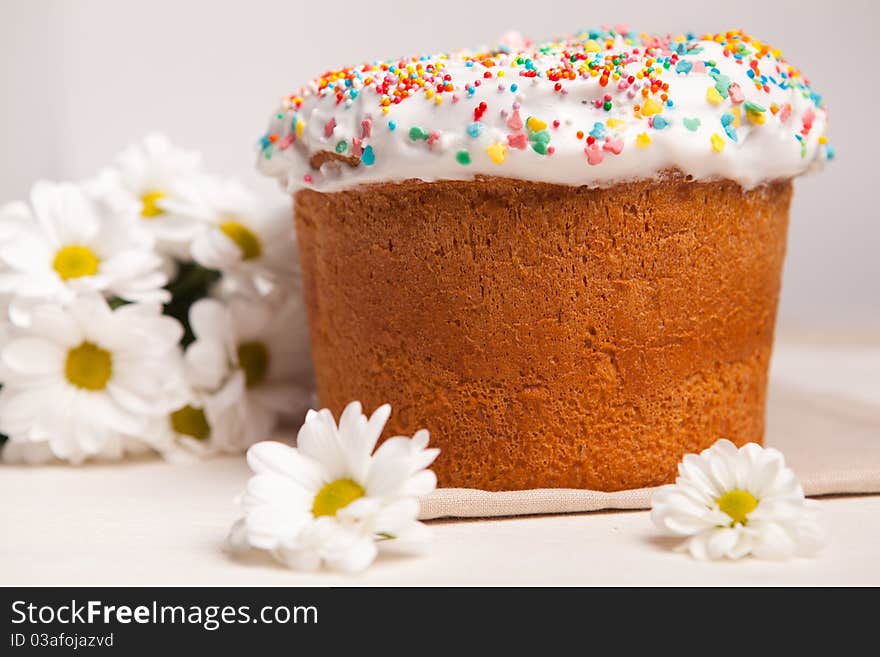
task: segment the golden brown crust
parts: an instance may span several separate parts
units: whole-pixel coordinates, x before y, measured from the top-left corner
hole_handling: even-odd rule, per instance
[[[778,182],[745,192],[734,182],[697,183],[675,178],[590,189],[496,178],[428,183],[412,181],[327,194],[304,189],[295,195],[295,211],[320,401],[338,414],[347,402],[359,398],[368,411],[387,401],[394,407],[386,436],[429,428],[432,444],[443,450],[435,465],[440,485],[502,490],[544,487],[568,487],[614,490],[671,482],[679,458],[726,436],[739,444],[763,439],[766,381],[784,252],[791,183]]]

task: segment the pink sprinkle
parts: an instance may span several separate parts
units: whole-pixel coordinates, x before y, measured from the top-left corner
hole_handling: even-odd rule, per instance
[[[528,143],[528,139],[524,133],[520,133],[518,134],[510,134],[507,136],[508,142],[511,147],[516,148],[523,150],[527,147]]]
[[[696,61],[693,65],[691,73],[705,73],[706,69],[705,64],[701,61]]]
[[[555,151],[555,147],[551,146],[548,146],[547,150],[547,154],[550,155],[552,155]]]
[[[508,119],[507,124],[510,129],[514,131],[518,131],[522,129],[524,125],[519,113],[518,109],[515,109],[511,117]]]
[[[587,157],[588,163],[591,165],[597,165],[601,163],[604,159],[604,155],[602,151],[594,144],[585,148],[585,153]]]
[[[357,158],[361,157],[362,153],[363,153],[362,140],[356,137],[352,138],[352,155]]]
[[[303,177],[304,182],[308,184],[312,184],[313,183],[313,179],[311,175],[307,174]]]
[[[336,125],[335,117],[333,117],[325,124],[324,129],[324,136],[328,138],[332,136]]]
[[[623,149],[624,143],[622,139],[618,138],[615,139],[607,138],[603,146],[603,150],[611,152],[615,155],[619,155]]]
[[[432,131],[429,136],[426,142],[429,147],[433,146],[435,143],[439,141],[441,134],[437,131]]]
[[[284,150],[288,148],[294,141],[295,137],[294,133],[289,133],[283,138],[279,141],[278,146],[280,150]]]
[[[790,117],[791,113],[791,108],[790,104],[785,104],[780,112],[780,122],[784,122]]]
[[[804,113],[803,120],[802,118],[805,134],[811,130],[815,117],[815,113],[811,107]]]
[[[625,79],[621,79],[619,83],[618,84],[618,89],[621,90],[626,90],[630,85],[630,83]]]
[[[739,104],[743,103],[745,99],[744,94],[742,90],[738,84],[735,83],[730,85],[728,92],[730,98],[734,104]]]
[[[453,94],[452,98],[452,102],[455,103],[459,102],[460,98],[457,94]]]
[[[368,139],[371,135],[372,122],[371,118],[364,118],[361,123],[362,135],[361,135],[363,139]]]

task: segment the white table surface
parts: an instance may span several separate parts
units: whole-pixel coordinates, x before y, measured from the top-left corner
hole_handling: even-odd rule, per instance
[[[658,537],[646,512],[604,512],[587,514],[483,520],[433,522],[435,541],[426,555],[381,557],[367,572],[352,578],[330,573],[299,574],[285,569],[258,554],[243,561],[230,558],[221,550],[226,531],[238,515],[232,501],[249,475],[243,459],[221,458],[205,462],[173,465],[154,460],[112,465],[89,465],[81,467],[0,467],[0,585],[24,585],[373,585],[542,585],[758,584],[879,585],[880,577],[880,496],[830,497],[819,501],[830,543],[816,559],[774,563],[751,560],[705,564],[671,551],[669,540]],[[876,408],[878,350],[856,359],[832,350],[822,354],[796,345],[780,347],[773,380],[815,386],[814,393],[846,396],[844,381],[859,381],[856,409],[872,414]],[[829,363],[842,363],[838,374]]]

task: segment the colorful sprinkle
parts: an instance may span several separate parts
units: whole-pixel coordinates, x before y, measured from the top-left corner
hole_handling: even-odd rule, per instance
[[[637,135],[636,142],[636,146],[639,148],[645,148],[649,146],[651,142],[651,138],[644,132]]]
[[[372,166],[375,162],[375,155],[372,147],[373,146],[369,145],[364,148],[363,153],[361,157],[361,162],[366,166]]]
[[[647,98],[643,104],[641,108],[641,113],[645,116],[651,116],[662,112],[662,107],[657,101],[652,98]]]
[[[590,145],[585,148],[585,153],[587,157],[588,164],[593,165],[597,165],[601,163],[604,159],[604,155],[602,151],[596,144]]]
[[[716,152],[720,153],[725,149],[725,144],[722,137],[715,132],[710,138],[712,149]]]
[[[537,132],[545,130],[547,127],[546,123],[534,117],[529,117],[526,122],[527,129],[533,132]]]
[[[413,126],[409,132],[409,136],[410,140],[414,141],[423,140],[427,140],[430,134],[419,126]]]
[[[507,154],[507,148],[503,143],[497,142],[488,147],[486,151],[492,161],[496,164],[501,164],[505,161]]]
[[[723,100],[723,98],[715,87],[709,87],[707,90],[706,97],[707,101],[713,104],[720,104]]]
[[[680,73],[689,74],[693,67],[693,63],[689,61],[685,60],[680,60],[676,65],[675,72]]]
[[[456,154],[456,159],[458,163],[465,166],[471,164],[471,158],[470,153],[466,150],[459,150]]]
[[[466,130],[468,135],[473,138],[477,138],[482,134],[484,126],[481,122],[472,122],[467,126]]]
[[[694,132],[698,129],[701,124],[700,119],[695,117],[684,118],[682,122],[686,129],[692,132]]]

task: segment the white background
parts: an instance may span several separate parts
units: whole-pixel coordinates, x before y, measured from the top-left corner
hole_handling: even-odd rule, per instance
[[[880,326],[880,221],[876,198],[880,162],[880,99],[876,50],[877,4],[870,1],[739,0],[735,3],[629,0],[625,3],[566,1],[439,2],[375,0],[316,2],[293,0],[250,0],[243,2],[164,0],[0,0],[0,202],[24,197],[34,178],[82,178],[92,174],[126,144],[152,129],[162,129],[178,144],[203,151],[210,170],[240,177],[267,195],[280,194],[273,183],[254,174],[254,145],[278,99],[326,68],[368,60],[489,43],[512,27],[538,39],[603,24],[626,23],[638,31],[719,31],[740,27],[778,47],[826,97],[830,110],[830,139],[839,157],[825,173],[799,180],[794,201],[781,316],[784,327],[840,325]]]

